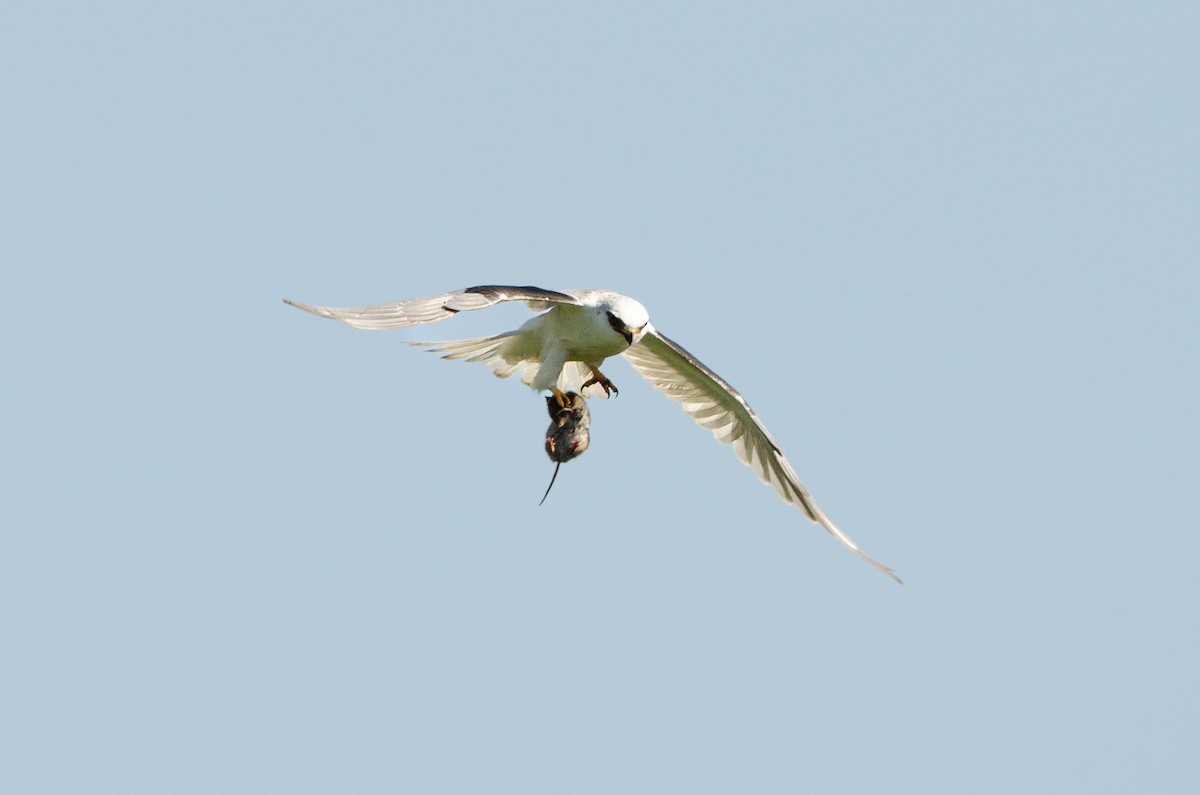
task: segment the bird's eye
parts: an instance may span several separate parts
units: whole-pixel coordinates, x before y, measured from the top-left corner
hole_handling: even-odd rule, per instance
[[[624,322],[610,311],[605,314],[607,314],[608,321],[611,327],[625,338],[628,344],[632,345],[633,339],[633,333],[627,327]]]

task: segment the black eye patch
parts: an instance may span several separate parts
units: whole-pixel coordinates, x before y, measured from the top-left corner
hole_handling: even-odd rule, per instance
[[[633,334],[617,316],[610,311],[606,313],[610,326],[625,338],[628,344],[632,344],[633,340]]]

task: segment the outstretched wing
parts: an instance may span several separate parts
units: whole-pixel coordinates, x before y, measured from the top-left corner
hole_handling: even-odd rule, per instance
[[[463,311],[483,309],[505,301],[525,301],[535,312],[554,304],[578,304],[578,300],[572,295],[531,286],[509,286],[483,285],[431,297],[353,308],[331,308],[311,306],[285,299],[285,303],[316,315],[337,320],[356,328],[372,330],[398,328],[441,321]]]
[[[676,343],[650,327],[638,343],[631,346],[623,354],[640,374],[671,399],[682,404],[683,409],[701,426],[711,430],[718,441],[732,445],[738,457],[787,502],[799,505],[813,521],[822,526],[848,549],[900,583],[899,578],[893,570],[865,554],[844,532],[840,530],[815,502],[786,459],[778,445],[737,390]]]

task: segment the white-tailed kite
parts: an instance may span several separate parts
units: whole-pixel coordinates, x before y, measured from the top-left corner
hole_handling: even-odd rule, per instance
[[[598,397],[618,393],[614,384],[598,370],[605,359],[621,353],[646,380],[681,406],[699,425],[712,431],[718,441],[732,445],[737,456],[788,503],[796,504],[851,551],[900,583],[894,571],[865,554],[815,503],[773,438],[738,391],[676,343],[651,326],[647,310],[636,300],[613,292],[600,290],[554,291],[535,287],[484,285],[425,298],[354,308],[330,308],[309,306],[284,299],[291,306],[362,329],[389,329],[438,322],[463,311],[482,309],[505,301],[522,301],[538,314],[515,330],[489,337],[452,341],[409,344],[444,353],[444,358],[482,362],[503,379],[519,372],[524,383],[538,391],[550,390],[563,406],[568,404],[567,391]]]

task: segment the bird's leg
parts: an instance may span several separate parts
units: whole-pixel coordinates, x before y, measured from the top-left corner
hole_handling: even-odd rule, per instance
[[[588,365],[592,373],[592,377],[583,383],[581,389],[581,393],[588,387],[594,384],[600,384],[605,392],[606,396],[610,394],[615,395],[619,394],[617,387],[594,366]]]
[[[570,400],[565,393],[560,390],[555,386],[551,386],[550,389],[556,402],[560,408],[567,408],[570,404]]]

